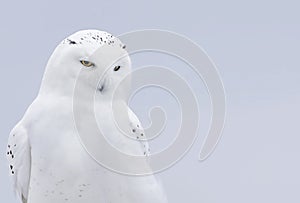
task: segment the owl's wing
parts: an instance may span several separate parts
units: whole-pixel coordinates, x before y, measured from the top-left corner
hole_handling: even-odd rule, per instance
[[[14,189],[17,195],[19,196],[23,203],[27,203],[30,176],[31,166],[31,151],[28,136],[26,130],[22,126],[18,125],[11,131],[9,136],[7,150],[7,157],[9,164],[10,172],[12,179]]]
[[[130,126],[132,129],[133,136],[135,136],[134,138],[140,142],[143,150],[143,154],[147,156],[150,154],[150,150],[148,142],[144,139],[146,139],[146,136],[143,128],[139,120],[133,111],[128,107],[128,113],[130,122]]]

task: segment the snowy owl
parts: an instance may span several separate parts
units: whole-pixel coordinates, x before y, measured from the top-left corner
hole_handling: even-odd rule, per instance
[[[116,173],[102,166],[94,160],[83,146],[78,136],[77,125],[74,120],[73,109],[73,97],[75,84],[80,84],[80,92],[83,96],[78,98],[80,105],[80,111],[79,125],[88,126],[90,121],[85,119],[85,114],[91,110],[95,111],[95,117],[108,141],[121,151],[147,157],[149,151],[148,146],[141,137],[144,133],[139,120],[126,103],[131,82],[125,83],[121,90],[124,94],[118,97],[120,103],[126,104],[128,119],[124,121],[133,138],[123,135],[114,125],[109,103],[113,90],[131,70],[130,59],[128,55],[117,61],[108,68],[102,65],[110,60],[111,50],[126,53],[126,47],[119,39],[104,31],[92,30],[84,30],[75,33],[62,41],[54,51],[48,62],[38,96],[32,103],[19,123],[14,127],[9,136],[7,150],[7,156],[14,189],[22,203],[59,203],[64,202],[81,203],[85,202],[98,203],[165,203],[167,200],[160,181],[153,175],[143,176],[132,176]],[[94,107],[84,100],[84,93],[95,92]],[[108,157],[113,160],[118,157]],[[78,79],[79,73],[83,76]],[[98,78],[103,74],[103,78]]]

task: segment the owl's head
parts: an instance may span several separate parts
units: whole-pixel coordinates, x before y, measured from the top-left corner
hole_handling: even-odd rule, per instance
[[[48,62],[40,93],[46,93],[71,94],[75,84],[78,85],[85,91],[95,91],[104,96],[111,93],[121,82],[124,87],[122,91],[128,91],[130,85],[129,76],[126,81],[122,80],[131,73],[131,64],[129,56],[125,49],[125,45],[117,38],[106,32],[95,30],[83,30],[75,33],[64,39],[56,48]]]

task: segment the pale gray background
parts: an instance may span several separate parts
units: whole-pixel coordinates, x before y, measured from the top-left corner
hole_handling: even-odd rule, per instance
[[[133,56],[134,69],[144,65],[155,64],[169,66],[183,75],[194,88],[198,98],[202,117],[198,140],[185,158],[175,166],[160,174],[171,203],[193,202],[200,203],[265,203],[300,202],[300,152],[299,115],[300,85],[299,52],[300,18],[298,1],[261,1],[257,0],[249,1],[230,0],[226,1],[184,1],[180,2],[170,1],[105,1],[27,1],[6,1],[2,1],[0,17],[1,27],[0,47],[1,61],[0,90],[1,94],[0,139],[1,150],[0,181],[0,202],[16,202],[9,183],[7,163],[5,159],[6,140],[10,130],[22,116],[28,106],[37,94],[46,62],[56,45],[66,36],[79,29],[94,28],[106,30],[116,35],[136,29],[152,28],[170,30],[187,36],[203,47],[217,65],[224,83],[227,94],[227,120],[222,139],[213,155],[203,163],[197,161],[199,150],[208,127],[208,122],[210,114],[208,97],[202,82],[183,64],[175,59],[157,54],[137,56]],[[167,112],[171,114],[166,135],[153,143],[153,148],[158,149],[172,137],[170,132],[176,128],[176,103],[166,93],[156,89],[152,89],[145,93],[139,93],[133,100],[132,105],[143,121],[147,124],[147,108],[155,104],[164,105]],[[147,101],[155,96],[157,100]]]

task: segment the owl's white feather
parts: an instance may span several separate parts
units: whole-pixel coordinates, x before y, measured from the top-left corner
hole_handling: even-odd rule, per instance
[[[7,157],[9,164],[10,174],[12,178],[13,185],[15,192],[21,199],[23,203],[27,203],[29,184],[30,179],[31,157],[30,146],[28,136],[25,128],[21,125],[17,125],[11,132],[9,136],[8,144],[7,149]]]

